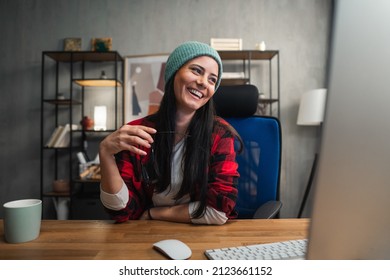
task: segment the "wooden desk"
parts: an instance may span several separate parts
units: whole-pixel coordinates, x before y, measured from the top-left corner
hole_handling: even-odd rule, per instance
[[[135,259],[139,260],[148,259],[167,259],[152,248],[152,243],[165,239],[178,239],[184,242],[191,248],[193,253],[191,259],[206,259],[204,253],[206,249],[218,248],[303,238],[307,237],[309,219],[274,219],[272,220],[233,220],[221,226],[195,225],[155,221],[131,221],[120,224],[114,224],[110,221],[100,221],[70,220],[66,221],[50,220],[42,220],[41,232],[39,238],[28,243],[9,244],[4,241],[3,221],[0,219],[0,259],[25,259],[29,260],[36,259],[40,260],[51,259],[75,260],[82,259],[90,260],[97,259]]]

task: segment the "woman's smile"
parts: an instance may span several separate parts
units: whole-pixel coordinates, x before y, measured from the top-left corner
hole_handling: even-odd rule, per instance
[[[188,89],[189,92],[194,96],[199,99],[203,98],[203,93],[195,89]]]

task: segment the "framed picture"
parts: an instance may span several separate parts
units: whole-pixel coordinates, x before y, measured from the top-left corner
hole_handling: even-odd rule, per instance
[[[92,38],[91,41],[92,51],[97,51],[102,52],[107,51],[111,51],[112,47],[112,38]]]
[[[64,51],[81,51],[81,45],[82,39],[80,38],[65,38],[64,41]]]
[[[164,80],[165,64],[169,54],[158,54],[154,55],[129,56],[125,57],[125,77],[124,81],[125,87],[125,123],[151,114],[157,111],[160,105],[161,100],[164,93],[165,84]]]

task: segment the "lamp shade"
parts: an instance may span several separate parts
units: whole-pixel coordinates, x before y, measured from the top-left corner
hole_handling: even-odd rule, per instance
[[[324,118],[327,89],[322,88],[320,89],[316,89],[305,92],[302,96],[299,108],[298,116],[297,121],[297,125],[308,125],[315,126],[320,125]]]
[[[106,130],[107,112],[107,107],[105,106],[95,106],[94,109],[94,130]]]

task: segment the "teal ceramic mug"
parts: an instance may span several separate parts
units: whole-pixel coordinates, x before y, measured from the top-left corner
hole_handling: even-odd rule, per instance
[[[39,236],[40,232],[41,225],[42,207],[42,201],[38,199],[24,199],[22,200],[17,200],[8,202],[3,205],[4,211],[4,231],[5,241],[9,243],[18,243],[30,241],[35,239]]]

